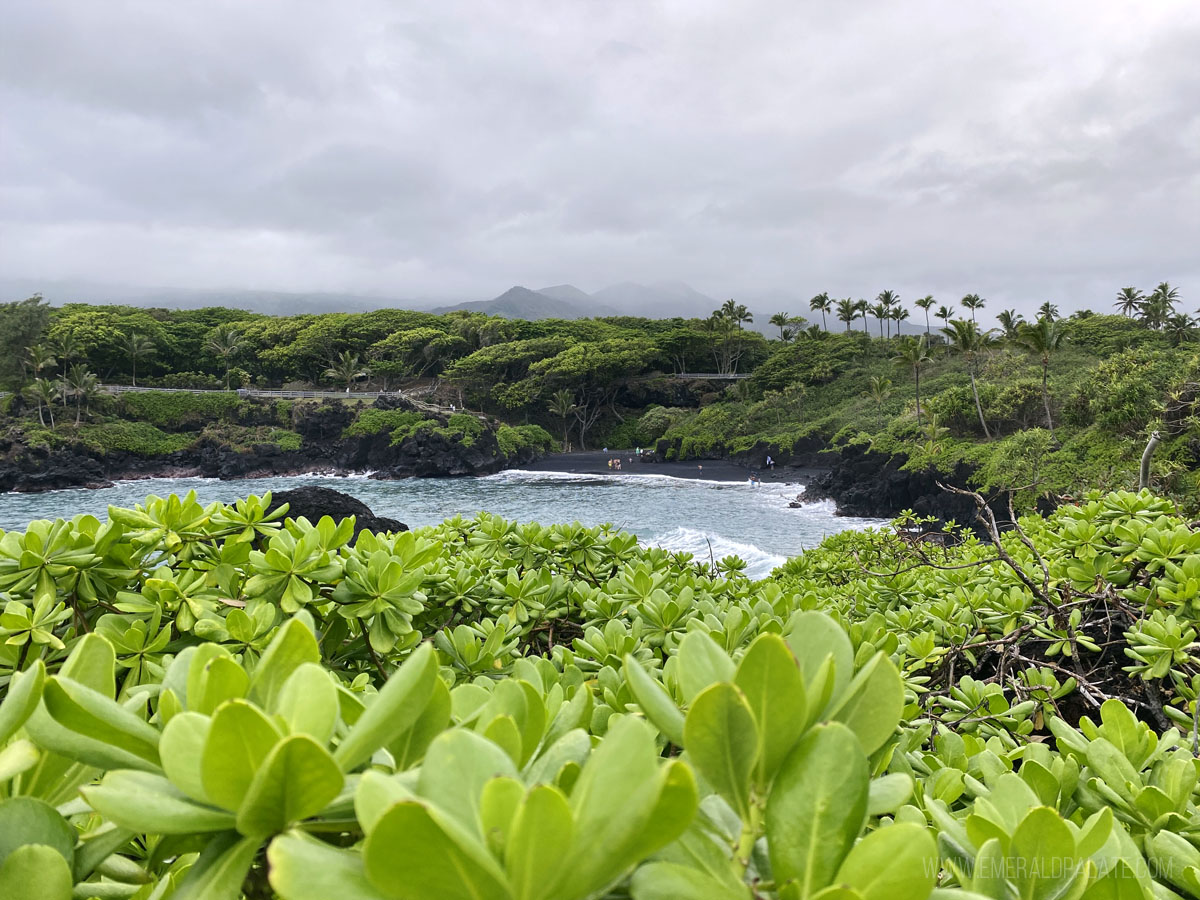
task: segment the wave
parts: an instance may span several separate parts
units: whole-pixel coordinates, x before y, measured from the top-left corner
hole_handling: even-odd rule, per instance
[[[656,546],[671,552],[690,552],[700,561],[708,560],[711,548],[712,559],[718,561],[727,556],[735,555],[747,563],[746,574],[753,578],[767,577],[772,570],[785,562],[788,557],[766,551],[754,545],[730,539],[718,534],[683,526],[679,526],[644,542],[650,546]]]

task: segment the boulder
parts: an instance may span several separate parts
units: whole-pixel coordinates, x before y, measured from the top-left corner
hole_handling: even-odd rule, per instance
[[[316,486],[305,486],[298,488],[273,493],[270,509],[274,510],[286,503],[288,507],[287,515],[294,518],[303,517],[314,523],[326,514],[337,522],[350,516],[355,517],[355,537],[364,530],[376,533],[409,531],[407,524],[391,518],[375,516],[367,505],[356,498],[332,489]]]

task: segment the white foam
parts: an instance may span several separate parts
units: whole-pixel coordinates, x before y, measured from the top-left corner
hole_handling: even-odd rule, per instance
[[[720,535],[684,526],[679,526],[644,543],[672,552],[691,552],[699,561],[706,562],[710,557],[716,562],[727,556],[735,555],[747,563],[746,574],[753,578],[765,578],[772,570],[785,562],[787,557],[765,551],[755,545],[733,540]]]

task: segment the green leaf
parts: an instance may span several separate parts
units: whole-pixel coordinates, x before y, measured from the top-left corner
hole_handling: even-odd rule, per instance
[[[734,887],[700,870],[676,863],[666,862],[655,862],[640,867],[634,874],[631,886],[631,894],[634,900],[746,900],[751,896],[747,887],[743,886]]]
[[[366,840],[363,855],[365,868],[370,882],[387,896],[396,900],[506,900],[512,896],[506,887],[504,873],[483,847],[450,819],[438,815],[426,806],[416,802],[403,802],[395,805],[382,817]]]
[[[893,773],[870,781],[868,808],[868,815],[877,816],[893,813],[912,796],[914,785],[912,777],[905,773]]]
[[[694,697],[707,687],[716,682],[732,680],[735,670],[733,662],[708,634],[702,631],[689,631],[682,640],[676,655],[676,661],[679,686],[686,702],[690,703]]]
[[[631,655],[626,655],[623,665],[624,676],[630,690],[646,718],[652,723],[674,744],[679,747],[683,747],[683,736],[684,716],[667,692],[655,679],[651,677]]]
[[[109,744],[137,757],[153,766],[159,763],[158,749],[159,731],[108,697],[83,685],[59,676],[51,676],[46,682],[43,694],[43,705],[50,717],[64,728],[98,742]]]
[[[684,728],[684,745],[692,762],[717,793],[729,802],[744,820],[749,814],[751,778],[759,752],[758,733],[755,718],[741,691],[729,682],[719,682],[706,688],[695,697],[686,717]]]
[[[45,667],[40,658],[29,669],[13,674],[3,698],[0,702],[0,745],[5,744],[20,728],[35,710],[41,698],[45,676]]]
[[[205,794],[215,804],[229,810],[238,810],[253,779],[260,766],[282,736],[273,723],[256,707],[244,700],[231,700],[222,705],[213,716],[201,760],[201,776]]]
[[[768,797],[765,813],[766,832],[771,863],[777,883],[797,882],[800,897],[809,897],[822,887],[828,885],[858,836],[866,820],[869,785],[868,762],[860,744],[852,732],[842,724],[832,723],[815,729],[805,736],[784,762]]]
[[[452,730],[439,735],[431,744],[419,774],[417,792],[481,840],[483,833],[478,809],[484,786],[495,777],[516,777],[517,770],[510,756],[498,746],[472,731]]]
[[[231,699],[239,699],[245,697],[249,689],[250,680],[244,669],[229,656],[219,655],[207,661],[195,683],[189,683],[187,698],[189,710],[209,715],[222,703]]]
[[[0,866],[0,896],[8,900],[71,900],[73,884],[71,869],[62,856],[53,848],[39,844],[26,844],[11,852]]]
[[[211,839],[196,861],[189,870],[179,888],[172,896],[172,900],[238,900],[242,895],[242,887],[261,842],[256,838],[239,838],[236,834],[218,835]]]
[[[414,651],[386,683],[356,722],[334,753],[334,758],[343,771],[350,771],[367,759],[379,748],[390,743],[411,728],[428,704],[433,693],[437,672],[436,657],[431,644],[425,643]]]
[[[291,618],[278,629],[259,662],[251,678],[249,698],[269,710],[274,709],[277,695],[296,668],[305,663],[319,663],[321,659],[320,651],[307,614],[301,613]]]
[[[235,818],[229,812],[201,804],[189,798],[163,776],[130,770],[115,770],[107,773],[99,784],[82,787],[81,793],[90,806],[106,818],[122,827],[141,832],[168,834],[186,834],[226,830],[234,828]]]
[[[70,655],[57,674],[95,691],[110,699],[116,697],[116,660],[115,651],[111,643],[102,636],[95,633],[89,633],[84,635],[72,650]]]
[[[255,775],[238,810],[237,829],[245,835],[264,835],[281,832],[289,825],[317,814],[338,796],[344,784],[342,772],[328,752],[307,734],[295,734],[277,743]]]
[[[903,680],[894,664],[881,652],[862,668],[847,688],[841,701],[836,703],[831,718],[846,725],[857,735],[865,752],[869,755],[882,746],[893,733],[903,714],[904,700]]]
[[[42,757],[41,751],[31,742],[27,740],[15,740],[0,749],[0,784],[36,766]]]
[[[803,732],[806,722],[806,705],[805,685],[796,660],[785,641],[777,635],[763,633],[753,642],[738,666],[734,681],[744,696],[754,716],[761,750],[755,776],[759,785],[765,787]]]
[[[1077,876],[1084,861],[1077,856],[1075,838],[1070,828],[1053,808],[1037,807],[1026,815],[1012,837],[1008,856],[1017,858],[1018,864],[1010,874],[1020,896],[1043,900],[1063,896],[1066,888]]]
[[[433,689],[429,701],[412,725],[397,738],[388,744],[388,749],[395,761],[396,770],[402,771],[416,765],[421,761],[434,738],[449,726],[451,715],[451,693],[440,678],[434,680]]]
[[[212,721],[210,717],[192,712],[181,712],[171,718],[162,732],[159,747],[163,770],[170,781],[188,795],[195,799],[207,802],[209,798],[204,789],[202,773],[203,750],[207,740]]]
[[[895,824],[875,831],[854,846],[837,872],[836,881],[852,888],[865,900],[925,900],[934,885],[940,865],[935,842],[926,828],[913,824]]]
[[[785,639],[799,663],[804,682],[809,692],[809,717],[822,717],[825,704],[817,705],[816,701],[819,696],[829,696],[838,699],[853,675],[854,649],[842,626],[823,613],[815,611],[803,611],[793,616],[789,621]],[[832,660],[828,690],[821,671],[827,657]]]
[[[505,856],[505,865],[515,900],[552,900],[563,872],[564,863],[574,839],[574,823],[566,797],[556,787],[540,785],[531,789],[514,818]]]
[[[313,663],[303,663],[294,670],[281,689],[274,712],[284,718],[291,734],[308,734],[321,744],[327,743],[334,732],[339,712],[337,689],[329,675],[320,665]]]
[[[366,877],[361,853],[353,850],[338,849],[295,830],[276,837],[268,847],[269,881],[276,893],[284,900],[386,900],[386,895],[376,890]]]
[[[21,845],[34,844],[48,847],[60,855],[69,866],[73,865],[76,839],[75,829],[50,805],[35,797],[17,796],[0,802],[0,864]]]
[[[485,843],[492,855],[499,859],[503,858],[509,835],[514,819],[525,795],[525,786],[515,778],[503,777],[490,779],[485,785],[480,798],[479,813]]]

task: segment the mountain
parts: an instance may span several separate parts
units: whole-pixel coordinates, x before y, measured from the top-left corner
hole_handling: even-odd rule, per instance
[[[653,318],[692,317],[706,318],[712,311],[721,305],[719,301],[699,292],[682,282],[661,282],[648,285],[632,282],[623,282],[598,290],[591,296],[598,302],[616,309],[623,314]]]
[[[587,309],[593,302],[592,296],[571,284],[564,284],[538,289],[536,292],[564,302],[581,309]]]
[[[568,285],[552,289],[561,294],[573,290],[583,297],[583,302],[575,303],[520,286],[514,286],[503,294],[489,301],[473,301],[435,309],[431,312],[440,313],[463,310],[483,313],[513,319],[533,320],[550,318],[573,319],[619,315],[616,311],[594,301],[583,292]]]

